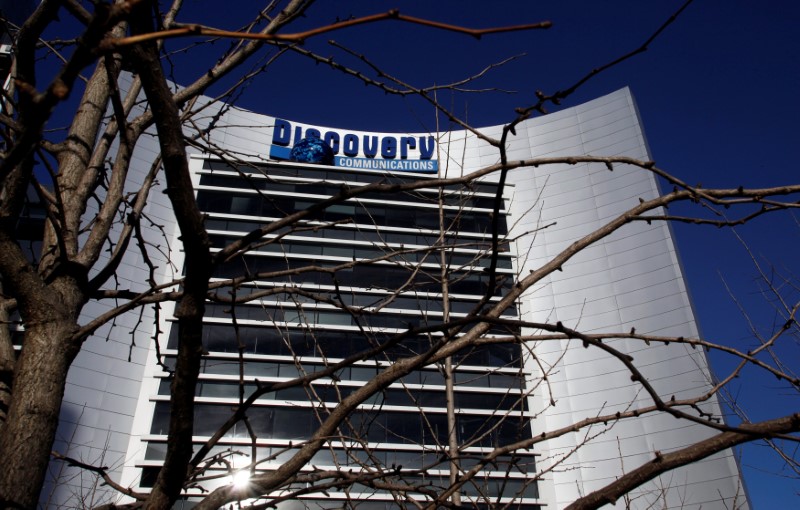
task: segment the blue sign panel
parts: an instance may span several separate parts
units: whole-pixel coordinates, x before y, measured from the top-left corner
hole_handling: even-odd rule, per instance
[[[292,125],[288,120],[276,119],[273,134],[270,157],[274,159],[289,160],[292,146],[305,138],[320,138],[332,149],[334,156],[334,165],[345,168],[426,173],[438,173],[438,163],[434,158],[436,143],[434,136],[406,136],[359,134],[330,130],[322,132],[318,129]]]

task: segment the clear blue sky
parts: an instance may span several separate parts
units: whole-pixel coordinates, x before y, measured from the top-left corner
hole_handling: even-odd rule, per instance
[[[800,145],[800,48],[796,33],[800,20],[800,3],[793,1],[698,0],[644,53],[589,82],[563,106],[572,106],[629,85],[637,101],[653,155],[657,164],[690,183],[702,183],[704,187],[759,187],[788,183],[800,176],[795,157]],[[477,41],[465,36],[393,22],[349,29],[309,41],[305,47],[356,66],[357,62],[326,43],[331,38],[381,65],[386,72],[419,87],[461,79],[509,56],[521,57],[484,77],[475,86],[512,90],[516,93],[442,95],[438,98],[466,116],[473,125],[497,125],[514,118],[513,108],[531,103],[537,88],[549,93],[570,85],[587,72],[637,47],[683,3],[675,0],[598,2],[589,1],[512,1],[380,1],[318,2],[300,24],[307,26],[398,8],[406,14],[473,27],[499,26],[550,20],[555,24],[551,30],[492,35]],[[251,85],[238,104],[259,112],[313,124],[376,131],[417,131],[433,129],[433,110],[421,101],[387,96],[336,72],[288,55]],[[708,338],[741,347],[755,344],[747,324],[725,285],[765,332],[773,328],[774,312],[754,284],[756,271],[746,251],[730,231],[678,225],[675,230],[701,327]],[[780,460],[764,446],[745,447],[742,464],[754,508],[787,508],[799,505],[800,482],[789,480]],[[761,263],[799,274],[800,214],[779,217],[764,218],[738,230]],[[733,389],[753,420],[770,418],[800,409],[798,394],[751,370]],[[222,28],[236,28],[250,13],[238,5],[220,14],[217,1],[205,0],[206,19],[185,17],[182,21],[200,21]],[[798,341],[784,352],[797,367]],[[714,356],[716,372],[722,376],[730,365]]]
[[[630,85],[638,105],[656,164],[690,183],[702,183],[704,187],[759,187],[796,182],[800,172],[795,157],[800,145],[800,48],[796,35],[800,22],[800,1],[697,0],[645,53],[590,81],[563,105],[569,107]],[[530,104],[537,88],[549,93],[568,86],[592,69],[636,48],[683,3],[677,0],[565,1],[367,1],[333,2],[320,0],[300,23],[303,28],[398,7],[405,14],[472,27],[500,26],[549,20],[555,24],[550,30],[484,36],[482,40],[394,22],[348,29],[308,41],[305,47],[353,65],[358,63],[327,44],[331,38],[380,64],[386,72],[419,87],[459,80],[509,56],[521,57],[481,79],[475,86],[510,90],[516,93],[442,94],[439,99],[467,117],[473,125],[497,125],[514,118],[513,108]],[[313,124],[374,131],[418,131],[435,129],[432,108],[419,100],[394,98],[329,69],[287,54],[250,85],[238,105],[258,112]],[[734,295],[764,332],[773,327],[774,313],[753,282],[757,273],[745,249],[729,230],[680,226],[674,228],[701,326],[707,338],[741,347],[755,344],[746,322],[730,294]],[[761,264],[800,275],[800,214],[764,218],[738,230]],[[763,446],[745,448],[742,464],[754,508],[786,508],[800,506],[800,482],[790,479],[780,460]],[[798,394],[750,370],[733,389],[753,420],[770,418],[800,409]],[[201,23],[233,30],[251,18],[253,2],[219,2],[215,0],[190,1],[179,21]],[[192,73],[205,69],[200,58],[187,63],[176,55],[175,80],[185,83]],[[798,365],[798,338],[785,352],[789,362]],[[714,356],[716,371],[722,376],[730,365]],[[228,43],[217,42],[218,51]]]

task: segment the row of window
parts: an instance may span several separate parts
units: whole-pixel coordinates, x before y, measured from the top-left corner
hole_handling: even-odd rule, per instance
[[[408,176],[398,173],[367,171],[362,170],[352,171],[342,168],[335,168],[320,166],[307,166],[301,167],[275,164],[263,165],[241,165],[234,167],[224,162],[205,160],[203,166],[204,170],[236,171],[245,174],[253,174],[270,176],[291,177],[324,180],[345,180],[351,182],[362,182],[369,183],[379,181],[386,184],[398,184],[414,182],[433,178],[418,175]],[[462,192],[470,191],[496,194],[498,188],[497,184],[485,181],[480,182],[472,181],[466,184],[445,186],[442,189]]]
[[[320,330],[312,331],[301,328],[281,328],[266,326],[239,326],[235,328],[230,324],[206,324],[203,329],[203,346],[209,353],[240,353],[266,355],[329,358],[346,358],[354,354],[372,349],[391,340],[393,335],[380,333],[368,334],[356,331],[330,331]],[[472,347],[453,355],[454,360],[463,364],[492,367],[520,366],[520,349],[518,345],[497,343]],[[394,360],[427,352],[431,347],[431,338],[424,336],[408,337],[385,349],[379,360]],[[178,327],[174,324],[170,331],[167,348],[178,349]],[[267,368],[260,368],[258,373],[262,373]],[[341,379],[350,378],[340,374]]]
[[[306,499],[294,499],[276,503],[269,507],[277,510],[418,510],[425,507],[425,499],[420,499],[419,503],[404,503],[393,500],[385,501],[376,500],[375,498],[369,499],[371,492],[362,496],[366,499],[351,498],[344,500],[338,500],[334,497],[327,497],[322,500]],[[476,503],[464,501],[460,507],[471,510],[495,510],[499,508],[506,510],[542,510],[542,506],[533,504],[505,503],[499,505],[495,503]],[[199,503],[199,499],[187,498],[176,502],[172,510],[190,510]],[[149,487],[154,483],[158,472],[156,468],[144,468],[142,476],[143,480],[151,480]]]
[[[389,328],[402,330],[412,328],[436,327],[443,323],[441,316],[429,316],[415,315],[382,311],[377,313],[366,312],[360,313],[334,309],[323,309],[301,308],[297,306],[277,307],[273,305],[238,305],[234,307],[228,304],[207,303],[205,316],[216,318],[232,318],[235,313],[236,320],[245,320],[266,321],[272,323],[279,323],[332,326],[356,326],[366,328]],[[499,335],[508,335],[517,333],[520,328],[500,324],[491,326],[487,333]]]
[[[515,498],[539,498],[537,482],[523,479],[505,478],[494,478],[478,475],[460,488],[462,495],[477,497],[489,497],[493,499],[498,497]],[[432,490],[437,493],[442,492],[450,485],[447,475],[434,476],[430,475],[409,476],[400,474],[397,478],[397,483],[404,483],[414,487],[423,487],[428,491]]]
[[[337,293],[327,290],[303,289],[307,292],[312,293],[320,298],[304,295],[299,292],[283,292],[276,288],[275,293],[265,296],[261,293],[270,288],[264,286],[258,287],[242,286],[234,288],[230,286],[223,286],[214,288],[213,293],[221,299],[229,299],[234,295],[239,299],[244,299],[255,293],[260,293],[265,300],[297,304],[316,303],[326,299],[349,306],[366,307],[375,307],[410,310],[425,312],[443,312],[443,302],[440,296],[414,293],[396,295],[387,293],[363,292],[341,290]],[[477,299],[468,300],[450,297],[448,301],[450,313],[468,314],[476,312]],[[517,307],[513,305],[504,310],[503,315],[517,315]],[[485,307],[491,307],[496,303],[490,303]]]
[[[290,182],[273,180],[261,178],[244,178],[239,175],[211,174],[203,174],[200,179],[200,186],[263,190],[286,193],[297,193],[327,196],[334,196],[342,192],[344,188],[341,182],[311,181]],[[359,194],[357,198],[402,202],[439,204],[438,191],[424,191],[420,190],[390,193],[374,191]],[[441,195],[444,205],[493,209],[495,198],[486,196],[476,196],[472,194],[449,193]]]
[[[354,467],[366,465],[401,466],[406,469],[416,469],[424,466],[431,470],[447,470],[449,461],[439,450],[430,449],[408,450],[399,450],[365,449],[360,446],[352,448],[327,447],[319,451],[311,460],[311,465]],[[499,456],[484,468],[485,471],[528,474],[536,472],[536,457],[531,451],[521,451]],[[268,459],[274,464],[280,464],[288,460],[298,452],[295,448],[260,446],[256,448],[255,460]],[[235,444],[219,444],[208,451],[207,458],[217,455],[249,460],[252,450]],[[164,461],[167,449],[167,443],[163,441],[150,441],[147,446],[145,460]],[[466,451],[459,454],[457,458],[461,470],[469,470],[485,457],[482,453]],[[195,450],[200,449],[197,444]]]
[[[349,267],[333,270],[344,263],[283,257],[256,256],[252,255],[236,257],[218,266],[213,276],[217,278],[233,278],[245,275],[249,275],[292,272],[294,274],[270,275],[260,279],[267,279],[273,282],[291,282],[296,284],[335,285],[342,287],[356,287],[438,293],[442,291],[442,285],[437,271],[433,269],[417,270],[413,267],[402,266],[394,264],[356,264]],[[486,293],[491,276],[485,272],[474,272],[454,273],[448,289],[452,293],[482,296]],[[498,274],[494,294],[499,295],[510,288],[513,282],[513,274]]]
[[[532,480],[507,478],[496,478],[478,475],[460,487],[461,494],[468,497],[494,499],[498,497],[513,498],[539,498],[538,484]],[[401,491],[404,497],[420,496],[443,492],[450,484],[446,475],[414,475],[391,472],[378,481],[401,487],[409,487]],[[377,488],[367,483],[355,483],[350,490],[354,493],[361,493],[368,494],[372,497],[382,494],[391,494],[389,490]],[[291,491],[314,489],[314,485],[306,482],[296,482],[283,487],[282,490]],[[356,508],[360,510],[364,507],[359,504]],[[397,505],[390,508],[396,509]]]
[[[358,387],[334,384],[316,384],[312,386],[289,388],[267,393],[260,397],[263,400],[290,401],[303,401],[337,403],[359,389]],[[364,404],[415,407],[446,408],[446,393],[440,390],[409,390],[401,388],[391,388],[378,393]],[[498,410],[506,411],[511,410],[523,411],[527,409],[525,398],[518,391],[510,393],[467,393],[460,391],[454,393],[455,407],[460,408]],[[245,399],[258,389],[256,382],[246,382],[241,385],[234,381],[220,381],[200,380],[196,387],[196,396],[215,398],[238,398],[241,392]],[[159,388],[159,395],[170,395],[170,379],[162,379]]]
[[[282,239],[262,244],[252,250],[267,253],[315,255],[330,257],[339,257],[351,260],[361,259],[366,260],[384,257],[391,254],[395,254],[390,260],[411,263],[422,262],[432,264],[441,264],[442,256],[440,250],[427,248],[423,249],[395,248],[377,245],[369,246],[346,244],[326,244],[315,240],[303,241]],[[491,262],[490,253],[458,253],[448,252],[445,256],[446,263],[452,267],[471,266],[489,268]],[[239,236],[226,236],[214,234],[209,236],[213,247],[221,249],[238,240]],[[497,267],[503,269],[512,269],[511,259],[506,257],[498,258]]]
[[[490,236],[479,233],[464,233],[459,231],[447,232],[442,238],[437,234],[424,234],[412,232],[400,232],[389,230],[384,227],[379,228],[371,224],[357,226],[337,224],[310,228],[306,225],[295,229],[284,229],[276,231],[276,234],[342,240],[354,240],[380,244],[391,243],[397,245],[439,246],[443,244],[450,247],[478,250],[491,250]],[[247,233],[258,228],[265,223],[261,220],[231,219],[216,217],[213,213],[206,216],[205,224],[208,230],[213,230]],[[507,254],[510,249],[508,243],[503,243],[498,247],[501,253]]]
[[[325,369],[325,365],[306,362],[300,363],[253,360],[220,359],[208,356],[201,361],[201,373],[209,375],[239,376],[241,369],[247,376],[257,378],[276,377],[292,379]],[[518,390],[524,386],[524,378],[522,373],[500,372],[496,370],[483,372],[469,371],[459,368],[454,372],[455,386],[509,389]],[[359,364],[345,367],[337,371],[335,375],[339,380],[356,381],[368,381],[375,377],[381,368],[374,365]],[[441,372],[434,369],[416,370],[402,378],[397,382],[407,384],[445,386],[445,379]],[[175,369],[175,357],[170,355],[164,358],[164,363],[170,371]],[[508,349],[506,353],[514,355],[519,353]]]
[[[304,221],[314,220],[327,222],[348,221],[360,224],[390,225],[394,227],[415,228],[439,230],[440,212],[438,208],[415,208],[373,203],[365,204],[349,202],[329,206],[311,213]],[[215,212],[274,218],[281,218],[311,208],[322,201],[305,197],[261,195],[252,193],[243,193],[200,190],[197,194],[197,202],[200,209],[205,212]],[[472,212],[456,208],[444,210],[444,225],[447,230],[457,230],[482,233],[492,231],[488,212]],[[506,234],[505,221],[498,224],[498,233],[502,235]]]
[[[339,428],[340,440],[348,441],[354,438],[374,443],[392,443],[422,445],[442,445],[448,443],[448,430],[446,414],[432,413],[389,411],[379,412],[361,410],[351,413],[346,421]],[[230,438],[251,438],[250,432],[260,439],[303,440],[310,438],[327,416],[328,409],[313,408],[252,406],[247,412],[249,427],[241,420],[224,435]],[[456,416],[456,430],[457,440],[460,445],[479,447],[498,447],[531,438],[530,418],[498,415],[494,416],[470,415],[462,412]],[[195,404],[194,419],[194,436],[212,436],[233,415],[230,404]],[[169,427],[169,402],[156,402],[150,434],[166,435]]]

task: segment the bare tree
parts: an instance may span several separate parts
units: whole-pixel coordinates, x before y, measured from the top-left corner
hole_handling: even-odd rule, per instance
[[[0,219],[0,271],[3,287],[0,318],[13,326],[0,337],[0,396],[7,405],[0,417],[0,502],[11,509],[36,507],[51,458],[94,474],[123,496],[128,507],[171,508],[183,495],[197,498],[197,508],[219,508],[234,502],[265,508],[313,494],[341,493],[349,506],[350,491],[389,494],[400,507],[504,507],[530,495],[539,481],[571,468],[582,449],[620,424],[663,414],[709,430],[705,438],[678,450],[653,453],[653,459],[577,498],[568,508],[596,508],[630,496],[652,479],[745,442],[765,439],[795,441],[800,422],[797,411],[768,421],[731,426],[721,420],[716,396],[747,366],[766,371],[796,390],[800,382],[788,362],[770,357],[771,348],[797,330],[796,304],[785,303],[785,322],[757,349],[745,350],[699,338],[649,332],[583,329],[580,321],[522,319],[514,309],[590,248],[628,228],[674,221],[730,227],[797,206],[798,183],[765,189],[704,189],[688,184],[645,159],[590,154],[512,160],[507,143],[528,119],[565,100],[594,75],[643,51],[676,19],[671,17],[645,43],[559,92],[541,94],[494,133],[475,129],[436,100],[438,90],[457,90],[471,81],[421,89],[391,76],[362,56],[360,71],[297,44],[332,31],[395,20],[476,37],[549,27],[547,22],[477,30],[390,12],[294,31],[293,26],[313,9],[312,1],[269,2],[242,30],[229,31],[175,21],[183,2],[176,1],[163,13],[152,0],[93,4],[92,13],[80,2],[45,0],[15,33],[13,84],[4,94]],[[291,51],[393,95],[415,95],[429,102],[439,115],[495,151],[498,162],[467,173],[445,172],[433,179],[382,178],[353,187],[327,177],[287,180],[263,171],[264,164],[218,145],[214,132],[229,107],[223,103],[274,60]],[[135,487],[122,483],[114,469],[52,451],[68,373],[88,338],[121,317],[137,317],[136,328],[152,330],[153,343],[175,351],[156,359],[164,369],[164,456]],[[509,246],[551,227],[545,222],[507,225],[505,212],[515,171],[538,167],[566,169],[579,167],[656,175],[672,190],[644,198],[517,274],[507,267]],[[266,264],[259,252],[281,253],[289,238],[353,231],[354,217],[370,217],[369,201],[391,201],[401,195],[426,204],[435,220],[423,242],[398,242],[382,238],[378,218],[363,250],[333,264],[317,262]],[[540,425],[532,435],[531,422],[557,406],[559,362],[577,348],[614,361],[637,395],[611,411]],[[739,359],[739,367],[719,381],[705,381],[692,391],[670,396],[635,355],[657,343],[684,349],[717,350]],[[237,226],[238,236],[210,235],[213,209],[213,193],[197,192],[188,152],[203,152],[216,162],[205,175],[233,178],[251,188],[244,197],[274,219]],[[209,317],[230,320],[227,360],[236,367],[236,405],[198,435],[203,380],[209,359]],[[481,423],[457,424],[458,397],[452,385],[470,358],[494,351],[510,356],[489,375],[514,380]],[[396,401],[419,410],[413,421],[431,454],[404,467],[374,447],[374,436],[414,439],[408,431],[389,429],[380,410]],[[177,89],[165,76],[172,38],[184,45],[226,39],[232,43],[199,78]],[[272,423],[303,429],[296,441],[265,449],[259,440],[269,435],[260,399],[282,393],[305,400],[313,420],[294,423],[291,413]],[[248,343],[259,333],[285,345],[284,358],[294,374],[264,382],[247,375]],[[173,254],[157,242],[171,236],[148,209],[154,204],[167,207],[179,232],[183,267],[167,268]],[[311,328],[322,312],[347,322],[349,334],[330,337],[352,349],[335,353]],[[423,385],[408,381],[424,376],[441,377],[449,399],[446,418],[429,411]],[[418,304],[444,303],[443,309],[412,317],[389,313],[393,303],[435,293],[439,297]],[[675,216],[667,211],[676,202],[743,211],[739,217]],[[284,183],[319,187],[320,199],[302,206],[275,197]],[[380,292],[358,294],[339,282],[346,273],[392,276],[391,283],[368,283]],[[39,203],[43,216],[42,240],[32,252],[19,225]],[[53,114],[72,97],[76,105],[67,133],[61,139],[48,139]],[[531,450],[571,436],[574,446],[530,466]],[[45,33],[61,15],[80,26],[69,38],[46,41]],[[120,267],[137,256],[147,282],[120,282]],[[154,136],[159,149],[144,173],[131,164]],[[297,325],[307,346],[322,361],[310,365],[288,323]],[[174,311],[175,325],[168,336],[161,331],[161,306]],[[488,467],[509,473],[498,488],[482,477]],[[43,53],[64,59],[54,72],[37,64]],[[341,384],[343,371],[371,373],[357,384]],[[479,298],[460,302],[449,295],[470,285]],[[218,99],[203,96],[226,80],[234,82]],[[269,50],[268,63],[246,71],[244,65]],[[88,318],[80,314],[97,302],[107,311]],[[240,470],[250,474],[245,485],[230,482]],[[273,325],[256,331],[249,321],[256,317]],[[529,404],[534,393],[545,399],[542,409]],[[240,451],[230,446],[229,437],[243,438]],[[163,190],[167,202],[160,205],[154,191]]]

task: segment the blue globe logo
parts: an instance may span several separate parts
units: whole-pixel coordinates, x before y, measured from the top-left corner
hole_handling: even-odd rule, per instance
[[[334,154],[330,146],[318,137],[311,136],[300,140],[292,148],[290,154],[290,161],[305,163],[328,165],[332,165],[334,161]]]

